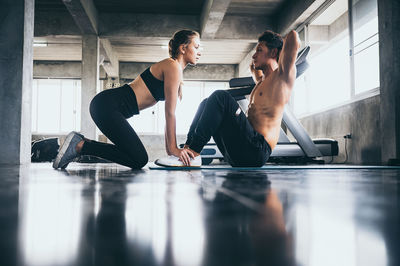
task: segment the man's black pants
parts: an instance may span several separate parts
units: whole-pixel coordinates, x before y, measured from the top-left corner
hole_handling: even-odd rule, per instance
[[[228,163],[235,167],[259,167],[265,164],[271,153],[271,148],[262,135],[255,130],[249,122],[246,116],[241,110],[235,99],[226,91],[222,90],[217,90],[210,97],[204,100],[200,105],[190,127],[186,143],[191,149],[200,153],[212,136],[219,149]]]

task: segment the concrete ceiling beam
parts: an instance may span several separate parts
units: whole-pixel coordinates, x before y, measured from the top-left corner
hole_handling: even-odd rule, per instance
[[[269,17],[265,16],[265,17],[256,16],[258,17],[241,16],[231,15],[227,15],[224,19],[220,26],[218,31],[215,36],[215,39],[247,40],[256,43],[259,35],[267,29],[274,30],[273,24]]]
[[[199,25],[198,16],[188,15],[153,14],[133,14],[135,15],[124,13],[102,13],[99,22],[99,36],[104,37],[141,37],[162,38],[166,38],[169,40],[176,31],[182,29],[190,29],[198,31],[199,29]]]
[[[170,39],[175,31],[179,29],[187,29],[198,30],[199,24],[196,16],[172,16],[168,15],[138,16],[131,16],[124,14],[118,14],[118,21],[113,17],[107,14],[103,14],[100,23],[100,31],[99,36],[107,38],[123,38],[127,40],[131,38],[138,38],[159,40],[163,38]],[[217,40],[223,39],[226,40],[245,40],[255,42],[258,36],[267,29],[273,29],[271,21],[268,17],[251,17],[228,15],[223,20],[213,38]],[[201,35],[202,39],[210,39]]]
[[[200,26],[198,16],[157,15],[139,14],[133,15],[121,13],[113,14],[102,13],[98,23],[98,34],[100,38],[119,38],[124,40],[135,39],[140,39],[144,41],[159,40],[167,40],[166,43],[178,29],[192,29],[200,32]],[[214,39],[221,40],[239,40],[255,42],[258,36],[266,29],[273,29],[271,20],[267,17],[250,17],[230,15],[226,15],[215,34]],[[42,36],[48,36],[77,35],[81,34],[76,24],[72,25],[71,15],[68,13],[41,12],[40,16],[35,21],[35,37]]]
[[[114,50],[109,40],[108,39],[100,38],[100,46],[101,44],[100,51],[101,57],[104,57],[104,60],[102,64],[101,64],[109,77],[118,77],[119,75],[119,61],[117,52]]]
[[[73,18],[78,27],[80,28],[83,34],[91,34],[98,35],[98,15],[97,10],[92,0],[62,0],[67,9]]]
[[[306,0],[304,1],[287,1],[285,5],[281,9],[281,11],[277,13],[274,17],[276,28],[276,32],[277,32],[285,36],[290,30],[295,29],[305,21],[322,5],[327,1],[325,0]]]
[[[206,0],[200,17],[200,22],[201,28],[200,32],[202,38],[206,38],[213,39],[215,36],[224,18],[231,0]]]
[[[255,43],[253,47],[250,51],[243,59],[238,65],[237,73],[238,77],[246,77],[251,75],[250,68],[250,64],[252,60],[252,57],[255,51],[256,44]]]

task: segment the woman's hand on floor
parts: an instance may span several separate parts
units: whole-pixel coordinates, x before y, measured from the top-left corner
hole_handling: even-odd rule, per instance
[[[174,155],[178,157],[186,166],[190,166],[190,159],[195,157],[193,156],[195,156],[191,150],[187,149],[183,148],[185,149],[177,149],[178,154]]]

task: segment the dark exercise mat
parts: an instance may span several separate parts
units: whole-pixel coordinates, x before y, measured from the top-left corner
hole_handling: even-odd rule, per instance
[[[265,165],[262,167],[232,167],[229,165],[207,165],[199,167],[169,167],[159,166],[151,162],[148,166],[150,170],[236,170],[240,171],[247,170],[287,170],[310,169],[320,169],[324,170],[335,169],[333,170],[340,169],[380,169],[384,170],[391,169],[396,169],[400,170],[400,166],[380,166],[358,165]]]

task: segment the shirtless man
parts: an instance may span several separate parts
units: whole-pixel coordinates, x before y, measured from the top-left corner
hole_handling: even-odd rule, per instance
[[[221,90],[215,92],[201,103],[195,116],[189,131],[185,147],[188,151],[189,161],[198,156],[202,149],[212,137],[226,160],[233,166],[239,167],[243,166],[252,167],[261,166],[265,164],[278,141],[281,123],[285,105],[289,100],[296,77],[296,71],[295,62],[300,43],[297,33],[293,30],[287,35],[284,41],[280,35],[270,31],[265,31],[259,38],[255,53],[252,57],[253,61],[252,73],[256,78],[257,83],[251,93],[247,115],[242,112],[238,104],[228,92]],[[177,158],[171,157],[156,160],[157,164],[168,166],[180,166],[187,165]],[[258,71],[262,71],[262,75],[256,75]]]
[[[295,63],[297,54],[300,44],[297,33],[294,30],[287,35],[283,45],[282,51],[273,45],[269,49],[267,41],[262,41],[257,44],[256,51],[252,57],[255,70],[262,70],[263,76],[258,78],[258,82],[250,95],[250,102],[248,110],[248,119],[256,131],[262,134],[273,150],[278,142],[284,107],[290,99],[291,92],[296,78],[296,70]],[[271,32],[265,32],[260,39],[265,35],[274,34]]]

